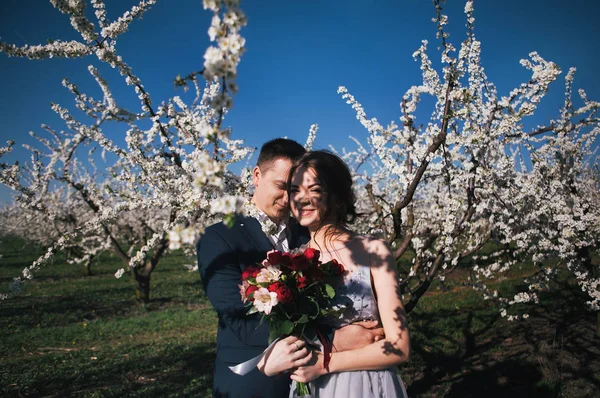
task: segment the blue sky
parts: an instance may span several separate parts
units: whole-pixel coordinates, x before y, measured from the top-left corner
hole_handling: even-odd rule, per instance
[[[338,85],[345,85],[364,107],[369,117],[377,117],[380,122],[398,121],[400,100],[406,90],[421,81],[419,66],[411,56],[424,38],[430,41],[430,57],[437,62],[435,26],[430,20],[436,13],[430,0],[306,0],[302,1],[246,0],[241,3],[250,23],[241,31],[247,42],[247,50],[238,69],[240,91],[224,124],[233,128],[233,137],[244,139],[248,145],[257,147],[270,138],[284,135],[304,143],[311,123],[318,123],[320,127],[315,147],[324,147],[331,143],[338,148],[354,146],[347,136],[366,137],[351,108],[336,93]],[[503,95],[530,76],[518,63],[532,50],[557,63],[565,73],[570,66],[577,67],[575,87],[585,89],[591,99],[600,100],[600,84],[597,74],[600,69],[600,25],[596,20],[600,12],[600,2],[585,0],[507,0],[501,1],[475,0],[476,34],[482,45],[482,61],[488,75]],[[202,0],[160,0],[142,19],[134,22],[117,44],[118,50],[140,78],[156,103],[184,93],[173,88],[173,77],[200,70],[208,40],[207,31],[211,15],[202,9]],[[75,60],[55,59],[40,61],[12,58],[0,53],[0,117],[0,143],[12,138],[18,145],[32,143],[28,131],[42,132],[40,126],[43,122],[58,130],[64,127],[49,105],[53,101],[74,110],[72,95],[60,84],[64,76],[87,93],[102,97],[86,66],[100,64],[94,57]],[[0,18],[0,40],[19,45],[44,43],[49,39],[81,39],[71,27],[67,17],[56,11],[47,0],[2,0]],[[464,0],[447,0],[444,11],[449,17],[450,40],[457,48],[465,35]],[[138,100],[115,70],[100,67],[119,103],[138,110]],[[542,123],[557,112],[565,88],[560,80],[554,85],[532,124]],[[137,2],[129,0],[106,0],[108,15],[113,20]],[[115,142],[123,142],[125,128],[116,126],[106,131]],[[26,160],[26,152],[18,148],[7,160]],[[0,203],[9,200],[9,191],[0,185]]]

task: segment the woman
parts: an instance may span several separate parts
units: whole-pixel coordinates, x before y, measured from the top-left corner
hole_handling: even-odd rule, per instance
[[[321,251],[321,261],[326,262],[334,259],[342,263],[346,271],[344,278],[336,287],[336,299],[350,301],[342,319],[333,321],[333,327],[340,327],[356,321],[367,319],[378,319],[382,323],[386,338],[360,349],[332,353],[326,370],[322,353],[314,351],[312,362],[293,371],[291,377],[294,382],[310,382],[312,396],[328,398],[339,397],[407,397],[403,385],[396,372],[395,365],[408,360],[410,347],[406,316],[398,291],[398,281],[395,262],[389,247],[383,241],[353,233],[347,226],[356,217],[355,198],[352,189],[352,178],[347,166],[339,157],[326,151],[313,151],[306,154],[295,163],[290,171],[288,185],[291,210],[301,225],[308,228],[311,238],[308,245]],[[295,385],[291,386],[291,397],[295,389]]]

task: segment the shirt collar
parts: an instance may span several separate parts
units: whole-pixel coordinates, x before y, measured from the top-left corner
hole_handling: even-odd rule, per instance
[[[266,214],[253,203],[249,202],[246,207],[246,214],[258,220],[261,225],[263,232],[268,236],[280,236],[282,232],[286,230],[289,218],[288,216],[281,220],[279,224],[275,224]]]

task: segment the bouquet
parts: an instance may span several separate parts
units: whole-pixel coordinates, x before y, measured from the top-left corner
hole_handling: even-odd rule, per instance
[[[326,263],[319,262],[320,252],[312,247],[289,252],[271,251],[267,253],[267,258],[259,265],[246,268],[242,274],[242,284],[240,290],[242,300],[250,306],[248,314],[262,313],[262,321],[267,320],[269,327],[269,343],[283,335],[295,335],[309,341],[321,340],[324,346],[326,365],[328,361],[328,345],[318,330],[318,325],[325,317],[339,317],[346,308],[342,305],[334,305],[332,300],[335,296],[335,290],[328,282],[344,274],[344,267],[334,259]],[[296,389],[297,396],[309,394],[308,385],[298,382]]]

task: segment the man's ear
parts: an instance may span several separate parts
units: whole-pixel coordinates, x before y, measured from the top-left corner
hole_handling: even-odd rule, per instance
[[[257,187],[259,183],[261,176],[261,171],[259,167],[260,166],[255,166],[255,167],[252,172],[252,179],[254,187]]]

